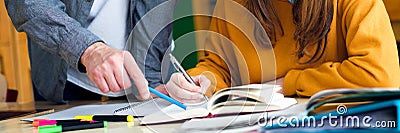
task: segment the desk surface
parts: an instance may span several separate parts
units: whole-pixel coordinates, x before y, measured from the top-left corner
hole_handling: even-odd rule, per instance
[[[145,126],[138,126],[139,120],[135,118],[133,126],[125,122],[109,122],[107,128],[99,128],[95,129],[81,130],[81,132],[127,132],[131,131],[138,132],[161,132],[165,133],[174,131],[181,126],[182,123],[163,124],[159,125]],[[35,107],[38,109],[48,109],[52,108],[54,111],[58,111],[77,106],[81,105],[94,104],[102,104],[121,103],[127,101],[110,101],[106,102],[92,101],[76,101],[68,104],[62,105],[55,105],[48,102],[36,102],[36,104],[32,103],[21,104],[13,103],[0,103],[0,111],[5,109],[12,110],[18,110],[18,109],[22,110],[31,109]],[[38,114],[32,114],[26,116],[14,118],[6,120],[0,121],[0,131],[3,133],[24,133],[28,132],[30,133],[35,132],[35,130],[30,123],[26,122],[21,122],[20,120],[25,118],[29,118],[34,116]],[[297,98],[298,103],[305,103],[308,99],[301,98]],[[78,131],[72,131],[75,132],[80,132]]]

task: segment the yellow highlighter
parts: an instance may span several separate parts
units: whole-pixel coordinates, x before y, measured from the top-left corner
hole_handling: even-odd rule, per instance
[[[132,115],[93,115],[89,116],[76,116],[73,118],[78,119],[79,119],[87,121],[91,121],[92,120],[97,121],[101,121],[118,122],[132,122],[134,118]]]

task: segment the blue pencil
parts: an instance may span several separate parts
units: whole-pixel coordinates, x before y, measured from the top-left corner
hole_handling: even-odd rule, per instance
[[[148,87],[149,91],[154,94],[160,97],[161,98],[162,98],[168,101],[169,102],[170,102],[184,109],[185,111],[187,107],[187,106],[179,102],[164,94],[159,92],[153,88],[152,87]]]

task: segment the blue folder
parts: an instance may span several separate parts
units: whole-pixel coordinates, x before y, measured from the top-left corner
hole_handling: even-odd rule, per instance
[[[305,116],[297,120],[295,119],[287,120],[282,123],[274,123],[270,125],[267,125],[260,130],[270,132],[323,132],[346,132],[350,131],[355,132],[400,132],[400,98],[395,100],[384,101],[361,105],[348,108],[343,108],[343,110],[338,109],[338,110],[325,113]],[[333,126],[329,122],[328,117],[337,117],[337,119],[333,119],[331,122],[334,120],[340,125]],[[317,126],[314,126],[314,121],[317,123]],[[384,123],[385,127],[377,127],[379,126],[383,126]],[[287,125],[286,127],[282,127],[282,125]],[[322,124],[320,127],[318,124]]]

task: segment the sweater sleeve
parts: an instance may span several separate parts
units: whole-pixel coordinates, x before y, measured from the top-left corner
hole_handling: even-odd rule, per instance
[[[48,52],[63,58],[69,65],[78,70],[79,61],[81,56],[86,49],[95,42],[102,41],[101,39],[86,29],[76,20],[72,18],[65,12],[66,8],[64,3],[62,1],[58,0],[5,0],[6,8],[13,23],[17,30],[26,32],[30,39],[36,42],[42,48]],[[79,70],[84,71],[84,68]]]
[[[341,27],[336,27],[344,34],[348,58],[340,62],[326,62],[319,66],[314,68],[309,68],[302,70],[290,70],[286,75],[284,81],[284,91],[285,95],[289,95],[310,96],[315,93],[324,89],[335,88],[341,88],[346,87],[351,88],[374,87],[400,87],[400,70],[398,62],[399,61],[394,35],[390,25],[389,17],[381,0],[339,0],[338,13],[342,14],[341,19]]]

